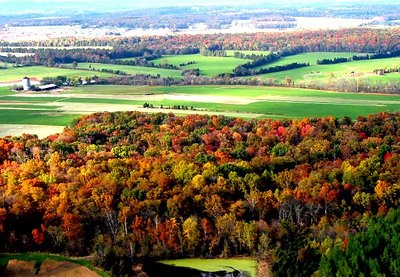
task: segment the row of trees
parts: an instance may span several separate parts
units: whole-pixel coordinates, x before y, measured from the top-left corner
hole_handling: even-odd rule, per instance
[[[393,57],[397,57],[400,55],[400,51],[399,49],[395,50],[397,49],[390,51],[371,54],[357,55],[353,55],[352,59],[355,60],[361,60],[376,59],[389,58]]]
[[[97,263],[119,276],[127,273],[132,263],[145,257],[162,258],[197,256],[211,257],[220,255],[227,256],[239,254],[265,256],[273,253],[274,270],[278,277],[284,265],[299,269],[296,275],[309,276],[318,268],[318,261],[328,250],[337,246],[346,249],[349,236],[364,228],[366,222],[374,215],[385,215],[389,209],[398,207],[400,151],[398,143],[400,120],[400,114],[381,114],[358,118],[355,122],[346,117],[339,120],[331,117],[307,119],[246,121],[218,116],[192,115],[180,118],[172,114],[147,114],[135,112],[107,113],[84,116],[62,133],[40,140],[36,136],[8,137],[0,140],[0,251],[13,252],[38,250],[82,255],[93,254]]]
[[[292,63],[283,65],[279,65],[270,67],[255,69],[251,69],[247,70],[241,67],[240,66],[236,68],[233,74],[237,77],[244,76],[251,76],[263,74],[271,73],[290,70],[298,68],[310,66],[310,64],[308,63],[300,63],[294,62],[296,63]]]
[[[207,48],[201,48],[200,50],[200,54],[204,56],[222,57],[226,57],[227,56],[227,52],[224,50],[214,50]]]
[[[267,55],[254,54],[256,53],[247,54],[239,51],[235,51],[233,55],[233,57],[241,59],[246,59],[257,60],[261,58],[264,58],[262,57]]]
[[[327,59],[317,60],[317,64],[321,65],[330,64],[334,64],[348,62],[349,60],[348,58],[338,57],[331,59]]]

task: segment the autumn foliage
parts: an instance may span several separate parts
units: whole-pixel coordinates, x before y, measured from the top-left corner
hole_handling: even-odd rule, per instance
[[[399,205],[400,156],[399,141],[400,114],[383,113],[359,118],[353,123],[349,118],[337,119],[331,117],[287,120],[245,120],[216,116],[190,115],[182,118],[171,114],[147,114],[135,112],[105,113],[84,116],[64,132],[41,140],[34,136],[8,137],[0,140],[0,251],[26,251],[39,250],[80,255],[94,253],[98,264],[110,269],[114,266],[116,257],[140,258],[149,257],[227,256],[241,254],[262,256],[269,255],[281,245],[275,257],[280,260],[286,259],[285,245],[296,253],[295,263],[311,257],[316,260],[330,248],[343,245],[349,235],[359,230],[372,215],[382,214]],[[291,233],[299,233],[296,244],[289,243]],[[117,267],[122,270],[128,265],[121,263]]]

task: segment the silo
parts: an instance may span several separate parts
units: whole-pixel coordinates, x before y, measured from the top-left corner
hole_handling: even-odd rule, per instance
[[[30,78],[26,77],[25,76],[22,80],[22,84],[24,92],[25,91],[29,91],[31,87]]]

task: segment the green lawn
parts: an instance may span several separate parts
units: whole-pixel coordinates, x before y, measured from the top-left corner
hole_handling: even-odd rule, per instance
[[[208,272],[213,272],[222,271],[233,272],[233,268],[241,272],[246,272],[251,277],[257,277],[257,263],[255,260],[245,259],[180,259],[178,260],[172,260],[160,261],[164,264],[177,266],[182,267],[192,268],[203,271]]]
[[[93,63],[79,63],[78,68],[90,69],[88,68],[96,69],[102,69],[119,70],[132,75],[138,74],[142,74],[154,76],[160,76],[164,78],[171,77],[171,78],[180,79],[182,78],[181,71],[177,70],[165,69],[160,68],[144,67],[140,66],[120,65],[109,64]]]
[[[6,266],[10,260],[15,259],[24,261],[28,261],[43,262],[47,260],[65,261],[77,264],[85,267],[98,274],[103,277],[107,277],[110,275],[94,267],[91,263],[86,260],[82,259],[74,259],[57,255],[42,253],[24,253],[20,254],[0,254],[0,266]]]
[[[113,74],[98,72],[93,72],[81,70],[66,69],[60,68],[56,68],[40,66],[27,66],[25,67],[8,67],[10,68],[0,70],[0,82],[10,82],[22,80],[23,77],[27,76],[33,78],[41,79],[44,77],[54,77],[58,76],[77,77],[81,77],[83,78],[87,76],[93,77],[92,76],[96,75],[100,77],[109,77],[113,76]]]
[[[249,62],[251,60],[232,58],[234,57],[217,57],[203,56],[199,54],[192,54],[188,55],[170,55],[164,56],[160,59],[152,60],[156,64],[165,63],[172,64],[178,66],[181,64],[190,62],[194,61],[195,64],[188,65],[182,68],[189,69],[200,69],[200,74],[207,76],[215,76],[219,74],[226,73],[230,73],[239,65]]]

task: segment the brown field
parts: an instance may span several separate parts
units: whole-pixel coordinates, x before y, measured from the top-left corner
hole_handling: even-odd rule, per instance
[[[35,262],[31,261],[22,261],[14,259],[8,262],[4,275],[8,277],[14,276],[23,277],[44,276],[67,277],[77,276],[94,277],[98,277],[99,275],[85,267],[70,262],[49,260],[42,262],[38,274],[35,274]]]

